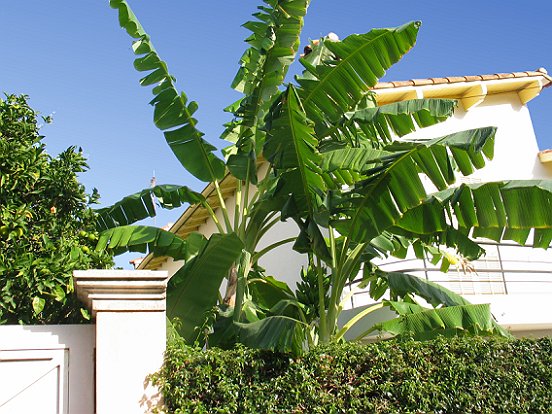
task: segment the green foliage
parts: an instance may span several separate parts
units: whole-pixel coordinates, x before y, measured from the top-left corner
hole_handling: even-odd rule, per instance
[[[111,255],[93,251],[99,236],[95,228],[95,214],[88,206],[99,197],[95,189],[91,196],[87,195],[83,186],[77,181],[77,174],[86,170],[87,166],[81,151],[71,147],[55,158],[47,155],[37,123],[37,114],[29,107],[26,96],[7,95],[5,99],[0,99],[0,323],[20,324],[67,323],[82,322],[89,317],[74,294],[72,271],[77,269],[104,268],[112,265]]]
[[[195,192],[184,186],[172,185],[159,185],[128,196],[112,206],[96,210],[98,217],[98,227],[103,230],[118,226],[131,224],[148,217],[152,217],[156,215],[156,208],[154,204],[154,197],[162,208],[169,209],[177,208],[181,206],[185,203],[195,203],[204,201],[204,197],[199,193]]]
[[[299,359],[286,354],[240,348],[229,351],[209,350],[203,352],[186,347],[177,342],[170,344],[167,350],[164,369],[154,377],[162,389],[167,407],[171,413],[443,413],[549,413],[552,405],[552,339],[528,340],[491,340],[474,337],[426,341],[390,341],[366,345],[354,343],[329,345],[315,348]]]
[[[160,186],[128,196],[112,207],[100,211],[103,234],[97,249],[142,251],[186,261],[168,286],[169,317],[179,319],[178,330],[189,344],[231,346],[237,342],[254,347],[299,352],[320,343],[342,340],[353,325],[362,321],[364,334],[377,329],[401,336],[427,339],[440,334],[461,335],[477,333],[508,336],[496,323],[488,306],[471,304],[446,289],[380,270],[373,259],[393,255],[404,258],[411,246],[419,258],[429,257],[445,271],[455,254],[471,261],[485,252],[473,238],[480,236],[498,241],[506,239],[525,244],[532,233],[534,246],[547,247],[552,239],[552,185],[549,181],[491,183],[451,187],[460,176],[471,174],[493,158],[496,129],[492,126],[458,132],[432,139],[408,136],[410,132],[442,122],[452,115],[457,102],[449,99],[411,100],[379,106],[372,88],[391,66],[400,60],[415,44],[421,22],[411,22],[395,28],[374,29],[364,34],[353,34],[340,40],[333,34],[311,42],[300,62],[305,70],[286,85],[286,73],[296,57],[309,0],[265,0],[244,27],[251,32],[232,87],[245,95],[224,110],[234,115],[221,137],[231,144],[223,150],[224,160],[217,157],[215,149],[197,128],[196,104],[176,89],[175,80],[126,0],[110,0],[110,6],[117,10],[120,25],[133,40],[136,70],[147,73],[140,85],[153,87],[153,119],[181,164],[198,179],[210,182],[204,197],[182,186]],[[157,196],[161,207],[174,208],[186,202],[200,207],[218,229],[208,240],[194,235],[191,243],[151,229],[126,227],[139,219],[157,214],[151,196]],[[270,250],[291,242],[294,250],[304,255],[307,267],[297,293],[265,272],[259,259]],[[382,301],[338,325],[350,285],[367,288],[376,302],[388,292],[392,301]],[[261,239],[281,220],[297,223],[296,237],[281,239],[260,250]],[[369,315],[385,306],[398,314],[398,319],[375,326],[365,326]],[[236,184],[229,206],[220,180],[226,174],[225,185]],[[226,277],[226,294],[218,297]]]
[[[216,304],[220,285],[234,262],[238,259],[242,251],[242,245],[240,239],[234,234],[214,234],[201,248],[193,259],[187,261],[185,265],[171,277],[167,297],[167,310],[169,314],[183,315],[180,333],[190,343],[194,343],[202,332],[196,331],[205,319],[205,310],[213,308]]]

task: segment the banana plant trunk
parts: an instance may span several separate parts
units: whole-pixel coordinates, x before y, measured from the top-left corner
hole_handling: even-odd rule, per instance
[[[224,304],[230,307],[234,307],[235,303],[237,287],[238,279],[237,266],[233,265],[230,270],[229,273],[228,281],[225,294],[223,301]]]

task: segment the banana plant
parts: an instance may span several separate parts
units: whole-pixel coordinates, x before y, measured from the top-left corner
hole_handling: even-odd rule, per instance
[[[297,352],[321,342],[344,340],[350,329],[384,307],[395,312],[399,318],[367,327],[361,337],[377,331],[423,339],[437,335],[468,334],[508,335],[493,319],[488,306],[473,305],[447,289],[407,274],[386,273],[374,264],[374,259],[391,255],[403,257],[411,247],[419,257],[429,255],[445,269],[451,260],[446,248],[467,259],[475,259],[485,252],[474,238],[508,239],[524,244],[532,233],[534,246],[547,247],[552,239],[551,186],[550,182],[507,182],[454,186],[459,175],[469,175],[492,159],[496,128],[490,127],[464,131],[433,139],[409,139],[408,133],[443,121],[452,115],[457,102],[445,99],[413,100],[378,106],[372,89],[385,72],[415,45],[420,22],[412,22],[396,28],[378,29],[337,40],[333,35],[311,42],[299,60],[305,70],[288,85],[284,82],[289,66],[296,60],[303,23],[310,0],[265,0],[246,27],[251,33],[232,86],[244,96],[224,110],[233,114],[233,120],[224,126],[222,137],[228,144],[219,157],[216,147],[204,138],[193,115],[199,106],[176,88],[176,82],[126,1],[110,0],[110,4],[118,13],[120,25],[133,40],[134,69],[145,73],[139,84],[153,87],[153,119],[175,156],[189,173],[209,185],[209,195],[179,185],[161,185],[138,192],[99,212],[98,226],[103,230],[97,249],[144,252],[185,261],[183,267],[172,276],[168,290],[168,315],[179,319],[178,331],[191,344],[229,346],[237,342],[256,347]],[[195,233],[184,239],[161,229],[132,224],[156,214],[153,196],[160,207],[172,209],[187,203],[202,206],[219,231],[209,238]],[[258,260],[271,249],[292,242],[294,250],[305,255],[308,267],[296,270],[301,279],[296,292],[262,269]],[[375,302],[344,323],[340,322],[348,285],[368,289]],[[297,223],[297,235],[259,250],[259,241],[281,220]],[[221,180],[235,180],[235,204],[227,205],[221,186]],[[226,294],[219,293],[226,278]],[[430,193],[428,183],[438,191]]]
[[[176,88],[175,77],[170,74],[168,66],[157,53],[150,38],[125,0],[110,0],[110,6],[117,10],[120,25],[133,40],[134,68],[146,75],[139,81],[142,86],[151,87],[154,97],[150,103],[153,107],[154,124],[161,130],[172,152],[186,170],[201,181],[209,183],[212,189],[212,196],[206,196],[185,186],[173,185],[159,185],[128,196],[112,206],[98,210],[98,226],[103,232],[96,249],[109,249],[115,252],[132,251],[171,257],[176,260],[183,260],[185,265],[170,279],[168,293],[168,313],[171,318],[179,318],[179,332],[190,344],[203,340],[203,327],[215,305],[229,305],[238,310],[231,319],[239,323],[249,277],[260,276],[260,270],[254,263],[270,250],[294,239],[284,240],[257,252],[257,246],[262,236],[279,221],[279,209],[285,200],[272,199],[267,201],[267,195],[273,191],[272,177],[264,177],[257,169],[265,133],[264,118],[275,98],[299,47],[299,38],[309,0],[267,1],[254,16],[255,20],[243,25],[252,32],[246,41],[249,46],[240,61],[240,67],[232,86],[245,96],[225,110],[234,113],[234,120],[224,127],[222,136],[229,144],[221,158],[213,145],[204,138],[193,115],[199,105]],[[133,224],[156,214],[156,204],[164,209],[173,209],[187,203],[202,206],[219,231],[209,238],[194,233],[185,240],[165,230]],[[230,176],[236,180],[236,204],[227,206],[220,182]],[[219,299],[219,290],[224,279],[228,279],[226,295]]]

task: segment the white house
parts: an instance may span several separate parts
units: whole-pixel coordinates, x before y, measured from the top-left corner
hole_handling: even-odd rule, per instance
[[[539,152],[528,108],[526,104],[552,83],[552,79],[544,69],[533,71],[472,76],[418,79],[408,81],[379,83],[374,88],[379,105],[417,98],[450,98],[459,100],[459,105],[453,117],[442,123],[422,130],[423,137],[437,137],[458,131],[487,126],[497,126],[494,158],[486,167],[463,180],[471,182],[523,179],[552,178],[552,151]],[[474,303],[491,303],[491,308],[498,321],[519,336],[552,334],[552,254],[548,251],[506,243],[485,242],[486,256],[470,265],[470,269],[451,269],[444,274],[430,264],[412,257],[405,260],[390,259],[381,264],[387,270],[400,270],[441,283]],[[294,286],[299,277],[298,270],[305,259],[300,254],[290,251],[290,246],[281,246],[265,256],[260,264],[272,274]],[[216,230],[207,213],[199,205],[189,207],[169,230],[184,238],[195,230],[209,237]],[[167,270],[171,276],[182,264],[169,258],[155,258],[150,254],[139,264],[138,269]],[[297,231],[294,223],[281,223],[272,232],[266,235],[263,244],[267,245],[283,236],[295,236]],[[235,183],[233,177],[227,176],[221,184],[227,205],[232,205]],[[370,300],[368,294],[360,292],[352,297],[351,309],[365,304]],[[214,201],[214,189],[208,185],[202,193]]]

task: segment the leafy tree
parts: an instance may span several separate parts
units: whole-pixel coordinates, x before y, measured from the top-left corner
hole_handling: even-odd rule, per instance
[[[551,187],[549,181],[492,183],[451,187],[459,174],[467,175],[480,168],[493,156],[495,127],[464,131],[435,139],[408,139],[408,132],[443,121],[452,115],[456,102],[449,100],[412,100],[378,107],[371,86],[414,45],[420,24],[415,21],[396,28],[375,30],[338,41],[331,35],[310,44],[300,61],[305,71],[290,84],[284,85],[285,74],[296,56],[308,0],[267,0],[245,27],[251,31],[233,86],[245,96],[225,109],[234,115],[221,136],[230,143],[221,159],[199,129],[193,114],[199,106],[176,89],[175,80],[125,0],[109,1],[118,12],[120,24],[134,40],[135,68],[145,74],[140,85],[153,85],[154,122],[179,161],[195,177],[210,184],[207,196],[183,186],[158,186],[127,197],[120,202],[99,212],[103,230],[97,249],[149,252],[185,260],[184,266],[171,278],[168,295],[169,316],[180,318],[179,332],[189,343],[202,342],[210,328],[209,343],[224,346],[237,342],[256,347],[300,351],[307,344],[342,340],[349,328],[382,306],[393,309],[401,317],[369,329],[422,338],[443,334],[477,333],[507,335],[495,322],[487,305],[470,305],[465,299],[437,285],[406,274],[383,272],[372,259],[392,254],[402,257],[411,245],[419,256],[429,255],[446,269],[450,256],[443,253],[443,247],[453,249],[464,258],[475,259],[485,251],[472,239],[479,236],[495,240],[510,239],[523,244],[534,229],[534,246],[547,247],[552,238]],[[198,204],[208,212],[219,231],[208,239],[196,233],[185,239],[156,228],[129,225],[154,213],[152,194],[163,208],[175,208],[184,203]],[[260,269],[258,259],[273,247],[293,242],[293,248],[307,256],[309,267],[303,270],[298,293]],[[345,286],[350,283],[369,289],[373,299],[380,300],[386,292],[389,298],[367,308],[340,328],[338,324]],[[261,237],[280,221],[294,220],[298,227],[297,237],[283,240],[259,251],[257,246]],[[221,180],[235,180],[236,206],[226,206]],[[226,297],[217,299],[223,279],[228,278]],[[438,192],[429,193],[423,179],[432,183]]]
[[[0,324],[77,323],[89,318],[87,311],[82,308],[74,292],[72,270],[108,267],[112,265],[111,255],[93,250],[99,236],[95,228],[95,215],[88,205],[99,197],[96,190],[89,197],[77,179],[77,174],[86,170],[87,166],[81,151],[71,147],[54,158],[46,153],[37,122],[37,115],[27,102],[27,96],[6,95],[5,99],[0,100]]]

